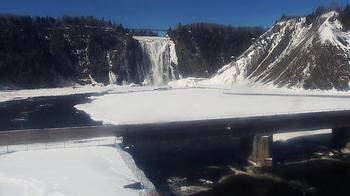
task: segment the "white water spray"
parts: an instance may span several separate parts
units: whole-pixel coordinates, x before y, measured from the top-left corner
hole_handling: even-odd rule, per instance
[[[142,70],[149,70],[144,72],[144,76],[145,80],[144,80],[143,84],[164,85],[169,81],[177,78],[177,67],[178,63],[175,49],[175,45],[171,39],[164,37],[150,37],[136,36],[135,39],[139,41],[141,48],[143,52],[142,66]]]

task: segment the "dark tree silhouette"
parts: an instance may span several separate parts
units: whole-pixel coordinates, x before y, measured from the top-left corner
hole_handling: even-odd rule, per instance
[[[175,41],[179,64],[179,71],[184,76],[190,76],[205,77],[214,73],[225,64],[231,60],[231,56],[238,56],[252,44],[252,38],[257,38],[266,30],[261,27],[236,27],[206,23],[196,23],[194,24],[184,25],[178,24],[176,28],[168,32],[169,36]]]

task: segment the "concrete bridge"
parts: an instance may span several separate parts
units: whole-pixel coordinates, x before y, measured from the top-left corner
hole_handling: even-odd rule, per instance
[[[176,140],[180,143],[185,140],[200,138],[206,138],[208,141],[220,138],[240,138],[251,150],[250,160],[262,165],[269,165],[271,162],[270,151],[271,135],[279,133],[324,129],[333,129],[334,148],[344,148],[350,141],[350,110],[332,111],[302,113],[249,117],[201,120],[163,123],[135,124],[110,126],[88,127],[64,128],[55,128],[28,130],[0,131],[0,146],[11,145],[17,145],[34,143],[53,142],[94,138],[98,137],[115,136],[122,137],[124,143],[144,142],[148,140],[156,142]]]

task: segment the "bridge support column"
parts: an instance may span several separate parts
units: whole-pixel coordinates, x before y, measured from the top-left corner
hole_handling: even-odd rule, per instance
[[[333,148],[340,150],[341,149],[345,148],[349,150],[350,150],[350,127],[345,127],[347,128],[333,128],[332,131],[332,144]]]
[[[272,140],[272,136],[255,136],[251,139],[253,140],[252,143],[251,154],[250,152],[249,160],[259,165],[260,166],[272,166],[271,148]]]

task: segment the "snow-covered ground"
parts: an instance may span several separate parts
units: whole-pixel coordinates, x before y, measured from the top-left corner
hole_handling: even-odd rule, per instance
[[[198,88],[192,88],[188,89],[178,89],[158,91],[148,91],[117,94],[94,97],[92,102],[75,106],[78,109],[87,112],[95,120],[102,121],[107,124],[132,124],[200,120],[236,117],[256,116],[282,114],[341,110],[350,109],[350,97],[343,95],[337,95],[317,93],[299,93],[295,92],[290,94],[284,91],[263,91],[238,89],[238,90]]]
[[[12,90],[0,91],[0,102],[8,101],[13,100],[20,100],[35,97],[56,96],[69,95],[74,94],[95,93],[97,93],[108,92],[108,91],[110,87],[108,86],[92,86],[88,85],[90,86],[80,86],[75,88],[71,87],[59,88],[37,89]]]
[[[138,181],[131,171],[122,159],[116,148],[112,147],[87,147],[85,148],[70,148],[60,149],[40,150],[9,153],[11,154],[0,155],[0,195],[5,196],[94,196],[98,195],[109,196],[139,195],[141,191],[124,188],[124,186]]]
[[[121,142],[120,138],[112,137],[97,137],[95,138],[88,139],[74,140],[62,141],[54,142],[50,142],[50,141],[38,143],[18,144],[11,144],[11,142],[4,145],[5,144],[0,145],[0,155],[15,152],[22,151],[41,150],[50,149],[71,148],[92,147],[90,146],[113,145],[119,145]]]
[[[159,88],[159,87],[150,86],[146,86],[142,87],[131,84],[131,85],[120,86],[116,85],[112,85],[106,86],[100,85],[92,86],[92,85],[73,87],[58,88],[36,89],[11,90],[0,91],[0,102],[15,100],[20,100],[37,97],[56,96],[72,95],[76,94],[99,93],[117,93],[137,91],[153,90]]]
[[[120,86],[118,85],[107,85],[109,86],[97,85],[94,86],[90,85],[73,87],[55,88],[29,89],[17,90],[6,90],[0,91],[0,102],[15,100],[20,100],[37,97],[60,96],[79,94],[96,93],[101,93],[112,94],[133,92],[148,91],[152,91],[162,89],[176,89],[199,88],[220,89],[233,91],[237,92],[252,93],[262,93],[293,94],[308,93],[306,94],[321,95],[327,94],[334,95],[350,95],[350,93],[333,90],[329,91],[316,90],[312,91],[308,90],[304,90],[299,88],[294,88],[290,89],[286,88],[277,88],[273,86],[269,86],[257,83],[253,85],[246,83],[242,82],[238,82],[234,85],[227,85],[223,84],[219,85],[215,84],[212,84],[207,80],[203,78],[195,78],[191,77],[178,80],[169,81],[167,85],[159,86],[140,86],[133,84]]]

